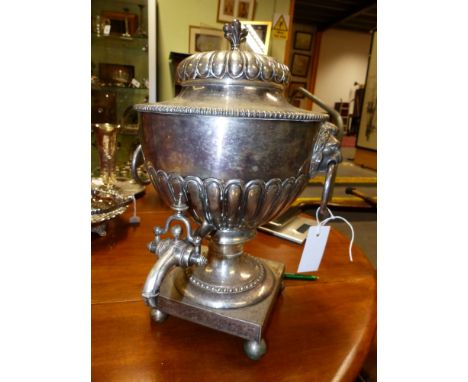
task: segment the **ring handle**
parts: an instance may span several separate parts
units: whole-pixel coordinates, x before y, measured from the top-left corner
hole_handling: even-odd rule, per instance
[[[330,216],[329,215],[328,208],[328,204],[331,198],[337,171],[337,163],[331,162],[328,166],[327,172],[326,174],[322,192],[318,215],[321,221]]]
[[[148,185],[150,182],[150,180],[146,180],[141,178],[138,174],[137,169],[140,158],[140,156],[144,163],[144,159],[141,144],[139,144],[135,150],[132,157],[131,166],[131,174],[134,180],[138,183],[142,185]]]
[[[311,158],[311,162],[309,172],[309,177],[311,178],[315,177],[318,173],[326,173],[319,210],[319,215],[321,219],[328,217],[328,210],[327,206],[331,198],[338,165],[342,160],[339,140],[335,137],[339,133],[339,129],[333,124],[329,122],[324,122],[320,128],[316,139]]]
[[[333,193],[333,186],[335,181],[338,164],[342,161],[340,147],[340,143],[343,137],[344,132],[343,121],[339,113],[317,97],[302,87],[298,87],[291,97],[291,100],[299,92],[311,100],[329,114],[333,123],[328,122],[324,122],[321,126],[313,148],[309,172],[309,177],[312,178],[320,172],[326,172],[326,175],[321,200],[320,207],[318,212],[321,219],[328,217],[329,214],[327,205]]]

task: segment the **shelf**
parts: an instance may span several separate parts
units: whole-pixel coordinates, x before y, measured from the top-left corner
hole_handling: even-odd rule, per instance
[[[92,34],[92,38],[95,39],[99,39],[105,41],[123,41],[127,42],[138,41],[147,41],[149,37],[145,36],[134,35],[130,37],[124,37],[120,35],[116,34],[111,34],[106,36],[104,35],[97,36],[97,34],[93,32]]]
[[[137,49],[147,53],[148,47],[148,38],[143,36],[133,36],[129,38],[123,37],[119,35],[115,35],[103,36],[105,35],[98,36],[94,33],[92,33],[92,46],[101,45],[99,46],[113,47],[121,49]]]
[[[91,89],[94,90],[100,91],[121,92],[138,92],[147,93],[149,89],[145,88],[122,87],[115,86],[92,86]]]

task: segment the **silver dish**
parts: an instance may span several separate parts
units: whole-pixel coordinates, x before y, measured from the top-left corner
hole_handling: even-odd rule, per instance
[[[125,177],[121,177],[117,176],[115,179],[113,184],[120,192],[124,197],[129,197],[133,196],[138,197],[145,193],[145,185],[138,183],[133,179]],[[104,186],[103,178],[99,177],[92,177],[91,182],[93,188]]]
[[[122,214],[127,209],[128,205],[132,202],[132,198],[127,197],[123,195],[117,190],[96,188],[91,187],[91,223],[92,225],[106,222]]]

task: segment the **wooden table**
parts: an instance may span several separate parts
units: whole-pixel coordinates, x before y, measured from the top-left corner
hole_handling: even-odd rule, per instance
[[[173,317],[160,324],[151,323],[149,312],[140,295],[144,281],[156,258],[145,246],[153,239],[153,227],[164,223],[170,211],[163,206],[156,193],[148,185],[146,193],[137,203],[141,223],[137,226],[129,225],[128,220],[132,213],[131,206],[123,215],[109,222],[105,238],[92,235],[92,382],[107,381],[237,381],[354,381],[367,355],[376,327],[376,271],[358,248],[353,248],[354,263],[350,263],[348,257],[348,239],[332,228],[318,275],[320,279],[316,281],[286,280],[284,290],[276,302],[264,335],[268,348],[266,355],[259,361],[251,361],[243,352],[243,339],[213,330]],[[246,251],[259,257],[284,262],[287,272],[297,272],[303,246],[259,232],[255,239],[245,245]]]

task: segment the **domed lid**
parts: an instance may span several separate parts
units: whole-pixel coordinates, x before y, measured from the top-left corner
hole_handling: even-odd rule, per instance
[[[178,65],[177,72],[177,80],[182,86],[187,85],[192,85],[194,81],[198,84],[220,80],[231,82],[240,82],[244,80],[253,81],[259,81],[273,85],[280,86],[284,86],[289,82],[290,74],[287,66],[268,56],[248,51],[244,51],[239,49],[241,43],[245,41],[248,32],[236,18],[230,23],[224,25],[224,32],[225,38],[229,40],[231,45],[231,50],[215,51],[203,52],[195,54],[185,59]]]
[[[290,76],[288,67],[271,57],[239,49],[240,44],[246,39],[247,29],[242,28],[241,24],[237,19],[232,22],[224,25],[224,34],[231,44],[231,50],[203,52],[191,56],[183,60],[177,68],[177,81],[182,87],[180,93],[173,99],[161,102],[134,105],[135,110],[146,113],[177,114],[232,117],[240,118],[305,121],[323,121],[329,118],[325,115],[294,107],[284,98],[284,87],[288,84]]]

